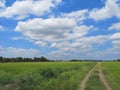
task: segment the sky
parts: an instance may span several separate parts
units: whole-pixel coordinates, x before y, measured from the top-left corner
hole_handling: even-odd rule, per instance
[[[81,59],[104,60],[111,60],[120,58],[120,1],[118,0],[0,0],[0,56],[9,57],[36,57],[45,56],[46,58],[53,59],[60,59],[64,60],[75,59]]]

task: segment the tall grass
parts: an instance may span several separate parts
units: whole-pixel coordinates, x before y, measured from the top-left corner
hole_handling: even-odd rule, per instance
[[[0,78],[4,78],[3,79],[3,81],[0,81],[0,86],[4,86],[2,88],[10,90],[9,89],[9,88],[4,87],[8,84],[16,83],[20,90],[77,90],[79,83],[83,80],[85,76],[88,72],[95,64],[96,63],[82,62],[57,62],[50,63],[51,62],[47,63],[16,63],[0,64],[0,71],[3,72],[4,72],[3,75],[3,77],[1,75]],[[4,76],[5,75],[9,75],[9,76],[8,80],[6,76]]]

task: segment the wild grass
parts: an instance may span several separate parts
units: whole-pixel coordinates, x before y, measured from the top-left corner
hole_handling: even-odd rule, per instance
[[[1,74],[0,75],[0,89],[5,90],[10,90],[11,86],[13,88],[16,88],[20,90],[77,90],[79,83],[83,80],[85,76],[88,72],[95,64],[96,63],[90,62],[48,62],[44,63],[6,63],[4,64],[0,63],[0,73],[3,73]],[[9,87],[5,87],[8,85],[9,85]],[[16,85],[13,85],[14,84]]]
[[[97,65],[95,69],[90,76],[89,80],[87,81],[85,90],[106,90],[102,82],[100,81],[99,76],[99,66]]]
[[[105,76],[106,80],[107,79],[113,90],[120,90],[120,62],[106,62],[102,63]]]

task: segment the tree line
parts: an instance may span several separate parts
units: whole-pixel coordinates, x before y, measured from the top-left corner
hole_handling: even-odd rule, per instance
[[[29,57],[25,58],[21,57],[9,58],[4,57],[0,56],[0,62],[50,62],[52,60],[47,59],[47,58],[42,56],[40,57],[28,58]]]
[[[50,60],[43,56],[39,57],[30,58],[26,57],[27,58],[19,57],[12,58],[6,57],[8,58],[0,56],[0,62],[60,62],[64,60]],[[73,59],[71,60],[67,60],[71,62],[75,62],[88,61],[92,61],[96,62],[100,61],[98,62],[105,61],[110,61],[108,60],[81,60]],[[120,61],[120,59],[116,59],[118,60],[111,60],[114,61]]]

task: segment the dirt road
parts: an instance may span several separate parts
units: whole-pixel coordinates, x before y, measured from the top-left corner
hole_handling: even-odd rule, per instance
[[[91,74],[94,70],[97,64],[89,71],[89,72],[84,79],[80,85],[79,89],[77,90],[85,90],[86,83],[88,80]]]
[[[107,90],[112,90],[111,86],[109,84],[105,78],[104,73],[103,75],[102,69],[101,62],[98,62],[89,72],[84,79],[80,85],[81,86],[77,89],[80,90],[85,90],[86,84],[86,83],[89,79],[90,76],[94,70],[98,67],[99,74],[97,75],[99,75],[99,79],[103,84],[106,89]]]

